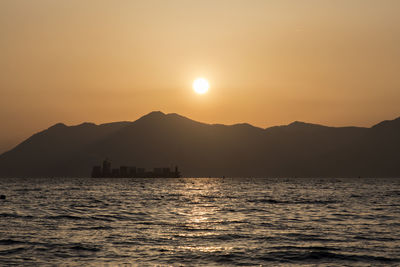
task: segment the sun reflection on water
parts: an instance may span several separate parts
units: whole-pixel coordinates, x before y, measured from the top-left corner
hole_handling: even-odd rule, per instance
[[[179,215],[183,231],[179,231],[177,235],[188,238],[211,238],[215,236],[216,230],[220,229],[222,224],[226,222],[226,218],[224,218],[224,205],[215,205],[215,199],[221,198],[221,188],[223,185],[223,180],[216,178],[210,178],[198,180],[186,178],[178,192],[184,200],[181,206],[177,206],[175,212]],[[199,244],[195,246],[179,246],[178,249],[183,249],[191,251],[212,252],[230,250],[232,247],[228,245],[224,246],[207,245],[203,244]]]

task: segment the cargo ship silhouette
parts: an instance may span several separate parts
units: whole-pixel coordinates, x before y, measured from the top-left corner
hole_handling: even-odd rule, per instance
[[[177,166],[175,166],[175,170],[173,172],[169,167],[154,168],[153,171],[148,171],[144,168],[139,168],[132,166],[121,166],[118,168],[111,168],[111,162],[107,159],[103,161],[102,166],[98,165],[97,166],[93,166],[91,176],[93,178],[180,178],[181,176]]]

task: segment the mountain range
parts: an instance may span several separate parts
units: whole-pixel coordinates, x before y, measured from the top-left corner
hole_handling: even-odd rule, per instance
[[[92,166],[99,165],[107,157],[114,166],[127,165],[147,168],[178,165],[184,176],[193,177],[326,177],[400,177],[400,118],[384,121],[370,128],[356,127],[330,127],[296,121],[288,125],[271,127],[264,129],[247,124],[226,125],[201,123],[176,114],[167,114],[157,111],[148,114],[133,122],[119,122],[103,124],[84,123],[76,126],[69,126],[59,123],[45,130],[35,134],[11,150],[0,155],[0,177],[89,177]]]

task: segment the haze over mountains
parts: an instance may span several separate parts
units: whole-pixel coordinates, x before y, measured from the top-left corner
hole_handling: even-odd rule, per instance
[[[90,123],[85,123],[75,126],[67,126],[60,123],[34,135],[11,150],[0,155],[0,177],[89,177],[92,165],[98,165],[106,158],[110,159],[114,166],[125,165],[142,166],[147,168],[178,165],[184,176],[271,177],[400,177],[400,118],[382,122],[370,128],[352,127],[330,127],[300,122],[294,122],[288,125],[262,129],[247,124],[225,125],[200,123],[176,114],[165,114],[161,112],[152,112],[133,122],[119,122],[97,125]]]

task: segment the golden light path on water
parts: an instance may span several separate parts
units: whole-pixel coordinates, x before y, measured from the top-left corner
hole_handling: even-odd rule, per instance
[[[202,203],[204,197],[211,196],[215,196],[219,195],[220,189],[224,186],[224,181],[220,179],[209,178],[203,178],[201,183],[198,182],[198,179],[184,178],[184,186],[179,191],[186,199],[193,199],[191,203],[188,202],[184,205],[176,208],[176,213],[186,220],[182,223],[195,231],[189,232],[184,232],[178,233],[178,236],[183,237],[195,238],[198,237],[211,237],[215,235],[215,231],[219,231],[222,227],[217,225],[225,222],[224,218],[220,213],[220,207],[212,203]],[[188,246],[179,246],[178,249],[186,250],[194,252],[196,251],[213,253],[214,252],[230,251],[233,247],[229,245],[219,246],[208,245],[210,246],[194,245]],[[193,205],[193,203],[201,204],[199,205]],[[208,179],[208,182],[203,182]]]

